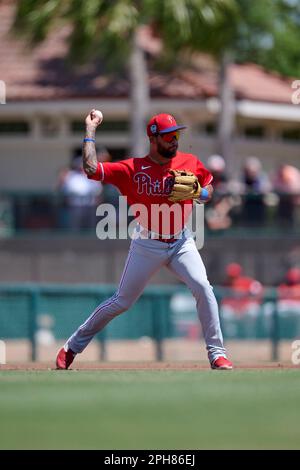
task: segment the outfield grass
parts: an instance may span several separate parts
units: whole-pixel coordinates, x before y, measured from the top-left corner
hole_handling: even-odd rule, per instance
[[[299,404],[300,370],[236,370],[232,372],[204,371],[101,371],[0,371],[0,449],[203,449],[300,449],[300,409]]]

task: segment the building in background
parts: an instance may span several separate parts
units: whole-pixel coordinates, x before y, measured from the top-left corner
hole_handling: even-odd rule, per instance
[[[114,159],[124,158],[127,154],[130,140],[128,119],[129,107],[128,95],[130,83],[124,78],[115,78],[102,72],[101,64],[91,64],[72,71],[65,59],[67,28],[62,28],[34,50],[26,50],[22,41],[8,34],[13,17],[13,7],[9,1],[0,6],[0,47],[1,79],[6,85],[6,105],[0,105],[0,160],[1,164],[0,185],[1,190],[50,190],[54,188],[60,170],[67,165],[74,150],[81,145],[84,118],[90,107],[101,108],[104,115],[104,121],[97,137],[99,144],[106,146]],[[276,74],[272,74],[253,64],[243,65],[233,65],[231,69],[231,79],[236,99],[236,130],[234,138],[234,167],[238,173],[249,154],[260,158],[264,169],[268,171],[282,163],[283,155],[286,163],[299,166],[300,120],[300,107],[292,104],[292,80],[283,79]],[[188,126],[182,137],[182,149],[199,155],[204,161],[216,151],[215,139],[216,122],[219,104],[216,66],[205,58],[191,68],[168,74],[152,70],[150,74],[151,104],[149,115],[167,110]],[[156,39],[150,37],[145,29],[145,45],[150,55],[154,53]]]

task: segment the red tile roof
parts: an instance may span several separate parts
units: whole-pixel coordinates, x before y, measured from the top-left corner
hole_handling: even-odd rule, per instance
[[[114,77],[103,72],[103,66],[95,63],[75,69],[70,67],[66,59],[67,45],[66,41],[70,29],[66,27],[52,33],[46,41],[34,49],[25,48],[23,40],[12,35],[10,30],[14,14],[14,0],[2,0],[0,7],[0,80],[5,80],[7,93],[7,101],[64,99],[92,97],[120,98],[128,96],[129,88],[127,77]],[[156,97],[183,99],[198,99],[215,96],[218,92],[218,77],[216,69],[210,69],[193,67],[189,70],[179,71],[168,74],[150,70],[150,77],[151,96]],[[282,103],[291,103],[291,80],[283,79],[276,74],[272,74],[253,64],[233,65],[230,71],[232,82],[237,98]],[[158,53],[161,47],[156,37],[150,45],[148,30],[144,30],[141,39],[149,53]]]
[[[270,73],[266,71],[261,67],[254,64],[246,64],[244,65],[233,65],[231,68],[231,80],[237,96],[242,98],[246,98],[250,100],[274,102],[279,102],[291,104],[291,96],[294,90],[291,87],[292,79],[284,78],[275,73]]]

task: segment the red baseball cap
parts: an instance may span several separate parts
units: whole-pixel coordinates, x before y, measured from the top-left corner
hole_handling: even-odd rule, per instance
[[[187,127],[182,125],[178,125],[175,119],[172,115],[168,114],[159,114],[152,117],[149,122],[147,126],[147,134],[149,137],[154,135],[161,134],[165,134],[170,132],[174,132],[178,130],[184,129]]]
[[[300,283],[300,269],[295,267],[289,269],[286,275],[288,282],[293,283]]]
[[[240,276],[242,272],[242,268],[240,264],[236,263],[229,263],[226,268],[226,272],[227,276],[236,278],[236,277]]]

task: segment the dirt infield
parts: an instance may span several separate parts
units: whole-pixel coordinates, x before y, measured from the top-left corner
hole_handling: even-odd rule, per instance
[[[163,358],[162,362],[157,362],[155,343],[147,338],[134,341],[107,341],[105,355],[97,342],[92,342],[84,352],[76,357],[76,361],[72,364],[73,370],[210,370],[204,341],[178,340],[167,340],[163,342],[162,352]],[[268,341],[232,341],[227,343],[229,356],[237,369],[259,369],[300,368],[293,365],[291,359],[291,341],[281,342],[278,353],[278,360],[275,362],[271,360],[272,354],[272,344]],[[0,370],[54,370],[57,351],[64,343],[58,343],[47,345],[38,345],[36,362],[31,362],[30,355],[31,351],[30,344],[25,341],[6,341],[6,365],[0,365]]]
[[[125,362],[85,363],[81,362],[73,366],[70,370],[72,372],[80,371],[123,370],[159,370],[163,371],[170,370],[186,371],[197,370],[211,370],[208,364],[181,362],[172,363],[166,362],[139,362],[129,363]],[[46,371],[55,370],[53,363],[44,363],[35,362],[33,363],[10,364],[0,365],[0,371]],[[278,362],[261,364],[241,364],[235,365],[235,370],[244,370],[259,369],[263,370],[270,369],[300,369],[300,368],[291,364],[286,364]]]

